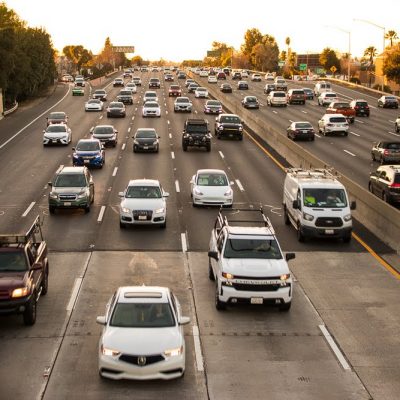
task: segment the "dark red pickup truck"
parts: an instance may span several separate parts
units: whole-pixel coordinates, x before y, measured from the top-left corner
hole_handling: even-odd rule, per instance
[[[48,290],[48,285],[49,267],[47,255],[48,251],[46,242],[43,239],[39,217],[37,217],[29,230],[23,234],[0,234],[0,314],[22,314],[25,325],[32,325],[36,322],[37,302],[40,296],[46,294]]]
[[[341,114],[345,116],[348,120],[350,123],[354,123],[356,114],[355,109],[351,108],[350,103],[346,102],[332,102],[328,107],[326,110],[326,114]]]

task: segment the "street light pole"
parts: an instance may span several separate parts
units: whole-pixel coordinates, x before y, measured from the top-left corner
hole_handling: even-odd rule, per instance
[[[370,21],[362,19],[356,19],[355,17],[354,21],[357,21],[372,25],[383,30],[383,39],[382,58],[382,83],[381,88],[382,86],[382,91],[384,91],[384,79],[383,66],[385,50],[385,37],[386,31],[384,26],[381,26]]]

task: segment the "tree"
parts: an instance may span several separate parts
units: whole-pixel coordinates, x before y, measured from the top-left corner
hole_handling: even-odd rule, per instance
[[[389,51],[386,54],[383,65],[383,71],[384,75],[386,75],[388,79],[400,84],[400,44],[397,44]]]
[[[275,40],[275,38],[269,35],[264,35],[261,43],[256,44],[252,49],[250,56],[250,60],[254,68],[258,70],[265,71],[272,71],[277,69],[279,57],[279,49]]]
[[[254,46],[259,43],[262,43],[263,36],[259,30],[255,28],[251,28],[253,29],[249,29],[245,32],[244,39],[245,41],[243,45],[242,43],[241,49],[242,53],[246,56],[250,56],[251,53]]]
[[[367,57],[370,63],[370,65],[373,65],[374,57],[376,57],[377,53],[377,49],[374,46],[370,46],[364,50],[364,57]]]
[[[63,48],[63,53],[67,58],[69,60],[73,63],[77,70],[78,71],[80,71],[81,67],[86,64],[93,59],[93,56],[91,52],[83,47],[82,45],[68,45]]]
[[[131,60],[132,65],[142,66],[143,64],[143,60],[141,56],[137,55],[138,56],[134,56]]]
[[[396,31],[392,30],[389,30],[385,35],[385,39],[390,40],[390,47],[393,47],[393,41],[398,39],[398,35],[397,35]]]
[[[324,49],[320,55],[320,56],[319,60],[321,64],[326,70],[330,70],[333,66],[335,67],[337,71],[340,71],[340,62],[334,50],[333,50],[328,47]]]

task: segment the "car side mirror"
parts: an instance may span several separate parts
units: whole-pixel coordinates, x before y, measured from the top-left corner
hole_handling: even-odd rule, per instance
[[[158,139],[161,139],[161,136],[157,136]]]
[[[48,186],[51,187],[53,186],[52,182],[48,182]]]
[[[76,151],[76,148],[74,147],[72,147],[72,151]]]
[[[285,257],[286,261],[291,261],[289,260],[295,259],[296,256],[295,253],[286,253]]]
[[[97,323],[101,325],[106,325],[106,317],[104,316],[97,316],[96,320],[96,324]]]
[[[185,316],[181,316],[179,320],[179,325],[186,325],[186,324],[190,323],[190,317]]]
[[[42,270],[43,267],[41,263],[33,263],[32,267],[30,268],[33,270]]]
[[[300,209],[300,205],[298,200],[297,199],[293,201],[292,205],[293,209]]]
[[[355,210],[356,208],[356,201],[352,201],[350,204],[350,208],[351,210]]]
[[[208,253],[208,257],[215,259],[217,262],[219,258],[218,256],[218,252],[214,251],[209,251]]]
[[[41,132],[45,133],[47,131],[44,130]]]
[[[169,197],[169,193],[168,192],[164,192],[163,195],[163,197]]]

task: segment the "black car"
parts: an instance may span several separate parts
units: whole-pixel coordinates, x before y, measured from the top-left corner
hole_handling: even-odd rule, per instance
[[[264,88],[264,92],[265,94],[269,94],[270,92],[275,90],[275,84],[266,84]]]
[[[185,122],[182,137],[182,147],[185,152],[189,146],[196,147],[205,147],[208,153],[211,151],[211,136],[209,128],[208,121],[204,119],[187,119]]]
[[[113,147],[116,147],[117,143],[117,136],[118,132],[114,127],[113,125],[98,125],[95,127],[91,127],[90,132],[93,138],[96,139],[100,140],[101,143],[105,146],[109,145]]]
[[[240,117],[234,114],[221,114],[216,118],[215,127],[215,134],[219,140],[221,138],[224,136],[231,137],[235,137],[242,141],[243,137],[243,126]]]
[[[315,132],[313,127],[310,122],[305,121],[302,121],[298,122],[292,122],[290,126],[287,129],[287,137],[288,137],[294,140],[300,139],[304,139],[312,141],[314,141],[315,136]]]
[[[150,78],[149,83],[149,88],[160,88],[161,86],[160,80],[157,78]]]
[[[242,76],[240,72],[234,72],[232,76],[232,80],[241,80],[242,78]]]
[[[232,86],[230,84],[224,83],[225,84],[221,84],[220,88],[221,92],[226,93],[232,93]]]
[[[308,88],[303,88],[304,94],[305,94],[306,100],[313,100],[314,98],[314,93],[312,89]]]
[[[350,102],[350,107],[355,110],[355,112],[356,116],[364,116],[369,117],[370,115],[370,108],[367,101],[363,100],[354,100]]]
[[[125,105],[121,102],[116,102],[118,101],[114,102],[111,102],[108,107],[107,110],[107,117],[124,117],[126,116],[126,112]]]
[[[133,99],[132,92],[129,90],[121,90],[119,94],[117,96],[117,101],[126,104],[133,104]]]
[[[383,164],[387,163],[400,164],[400,141],[381,141],[374,144],[371,150],[372,161],[377,161]]]
[[[139,128],[133,137],[133,152],[135,153],[139,151],[143,151],[158,152],[159,150],[159,142],[160,136],[158,136],[156,130],[153,128]]]
[[[397,109],[398,107],[398,101],[396,97],[394,96],[386,95],[382,95],[378,100],[377,105],[379,109],[379,107],[386,108],[393,108]]]
[[[186,74],[183,72],[179,72],[177,76],[177,79],[186,79]]]
[[[194,93],[197,88],[201,86],[200,85],[196,83],[190,83],[188,87],[188,92],[190,93]]]
[[[376,195],[380,198],[386,202],[391,203],[400,203],[400,165],[386,165],[384,166],[380,166],[376,171],[371,173],[370,175],[368,187],[369,191]]]
[[[245,96],[241,102],[243,107],[246,108],[251,109],[249,108],[255,109],[259,109],[259,102],[256,96]]]
[[[107,98],[107,93],[106,91],[102,89],[97,89],[99,90],[95,90],[92,96],[93,99],[98,99],[104,102]]]
[[[247,81],[239,81],[237,85],[238,90],[248,90],[249,88]]]

